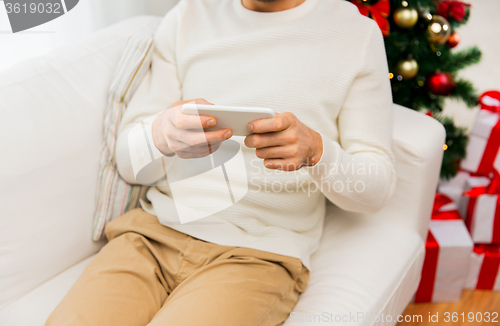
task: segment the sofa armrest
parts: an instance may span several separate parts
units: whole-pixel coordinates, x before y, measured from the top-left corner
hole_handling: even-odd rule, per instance
[[[78,43],[55,51],[45,56],[32,59],[0,73],[0,111],[3,115],[0,121],[0,154],[0,204],[2,211],[0,222],[0,290],[0,309],[10,302],[23,295],[38,285],[99,250],[102,244],[91,241],[92,220],[95,207],[95,197],[100,153],[102,141],[104,111],[107,101],[109,85],[116,66],[129,37],[133,35],[149,35],[154,33],[162,17],[143,16],[130,19],[107,28]]]
[[[417,231],[424,241],[427,236],[427,231],[440,172],[446,135],[444,128],[436,119],[396,104],[394,104],[393,150],[396,160],[397,185],[393,196],[387,205],[373,216],[377,219],[408,227]]]

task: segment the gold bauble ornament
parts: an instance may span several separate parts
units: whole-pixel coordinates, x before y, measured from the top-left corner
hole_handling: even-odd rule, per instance
[[[401,75],[404,79],[409,79],[413,78],[417,75],[419,67],[419,66],[416,60],[412,58],[407,58],[409,59],[403,59],[401,60],[397,63],[396,68],[397,74]]]
[[[414,26],[417,22],[419,17],[419,15],[418,11],[414,8],[404,7],[400,7],[402,8],[398,8],[394,11],[393,18],[395,24],[402,28],[410,28]]]
[[[427,40],[431,43],[436,44],[443,44],[447,41],[451,34],[451,28],[448,21],[444,17],[437,15],[433,15],[431,19],[427,28],[426,35]]]

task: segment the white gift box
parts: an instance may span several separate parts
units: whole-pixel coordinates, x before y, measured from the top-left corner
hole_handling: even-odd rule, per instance
[[[489,244],[494,243],[500,244],[500,199],[498,193],[488,194],[486,188],[492,183],[491,179],[484,177],[469,177],[466,182],[466,191],[469,192],[473,189],[484,189],[478,193],[484,192],[483,194],[477,195],[473,195],[474,199],[467,195],[462,198],[460,212],[465,217],[466,225],[470,232],[472,238],[475,243]]]
[[[466,157],[461,163],[461,168],[467,171],[487,175],[494,168],[500,171],[500,157],[499,153],[500,139],[500,114],[487,110],[479,110],[479,111],[471,131],[469,141],[466,150]]]
[[[500,263],[500,245],[476,245],[471,254],[470,264],[465,286],[466,289],[483,289],[500,291],[500,275],[499,271]]]
[[[459,171],[454,177],[449,180],[445,181],[446,180],[440,180],[438,188],[438,193],[444,194],[450,198],[455,202],[458,207],[461,207],[461,200],[463,196],[463,192],[467,189],[466,187],[466,183],[471,173],[464,171]],[[461,211],[461,216],[464,216]]]
[[[426,255],[422,271],[422,275],[420,284],[414,299],[415,302],[448,302],[459,301],[463,290],[469,267],[470,256],[473,246],[473,242],[468,232],[464,222],[459,215],[454,204],[443,206],[443,210],[455,211],[455,218],[439,220],[435,219],[430,221],[428,237],[426,243]]]

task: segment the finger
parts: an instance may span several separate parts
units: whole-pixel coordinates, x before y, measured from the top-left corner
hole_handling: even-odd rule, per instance
[[[246,136],[244,143],[247,147],[252,148],[260,148],[286,145],[294,143],[296,141],[297,137],[296,133],[292,132],[284,131],[279,132],[260,134],[253,134]]]
[[[200,130],[210,128],[216,126],[217,122],[215,117],[207,116],[189,115],[181,112],[175,115],[171,121],[176,128],[181,129],[194,129]]]
[[[272,118],[262,119],[253,121],[249,123],[247,127],[250,132],[257,133],[262,133],[275,132],[284,130],[288,128],[292,125],[292,119],[291,115],[287,113],[281,114],[276,114],[276,116]]]
[[[266,168],[287,171],[294,171],[299,169],[306,164],[302,163],[298,164],[292,161],[285,159],[265,159],[264,161],[264,165]]]
[[[230,129],[225,128],[220,130],[201,132],[203,131],[194,131],[190,130],[178,129],[173,131],[173,138],[185,144],[189,147],[197,145],[208,144],[220,140],[224,140],[228,139],[233,135]]]
[[[195,150],[183,151],[183,150],[176,152],[176,155],[180,158],[185,159],[200,158],[205,157],[213,153],[219,149],[220,148],[220,144],[219,144],[215,146],[207,145],[209,146],[199,147]]]
[[[206,157],[206,156],[210,155],[210,153],[209,151],[201,152],[192,152],[188,151],[184,152],[185,151],[178,151],[180,152],[176,152],[176,154],[179,158],[184,159],[190,159]]]
[[[172,124],[178,129],[197,129],[199,130],[208,128],[213,127],[217,124],[216,118],[210,116],[200,115],[202,116],[185,114],[181,111],[182,105],[171,107],[168,115]]]
[[[273,159],[277,158],[282,159],[295,157],[297,155],[296,151],[294,147],[288,146],[271,146],[273,147],[258,148],[256,151],[256,156],[262,159]]]
[[[213,105],[213,104],[202,98],[196,98],[198,99],[185,100],[174,102],[171,107],[180,106],[187,103],[196,104],[202,104]]]
[[[190,148],[191,151],[195,152],[199,152],[207,150],[215,152],[220,146],[222,144],[223,140],[215,140],[217,141],[213,141],[210,143],[192,146]]]

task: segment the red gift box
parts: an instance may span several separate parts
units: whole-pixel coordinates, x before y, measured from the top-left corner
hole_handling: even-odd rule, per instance
[[[471,256],[470,266],[466,282],[466,288],[471,289],[483,289],[500,291],[500,245],[494,245],[476,244],[472,253]]]
[[[488,175],[495,168],[500,170],[500,157],[499,153],[500,145],[500,92],[491,90],[482,94],[479,99],[480,110],[473,125],[466,151],[467,155],[465,159],[461,162],[461,168],[467,171],[484,175]]]
[[[468,270],[471,250],[472,251],[473,243],[467,230],[463,220],[458,212],[454,203],[450,198],[442,194],[436,194],[428,235],[426,242],[426,253],[422,270],[421,280],[414,299],[415,302],[444,302],[459,301],[461,296]]]
[[[471,189],[464,192],[464,198],[462,201],[465,206],[465,218],[467,227],[471,234],[472,238],[475,243],[500,244],[500,174],[495,170],[491,175],[492,179],[488,180],[487,178],[470,176],[467,182]]]

